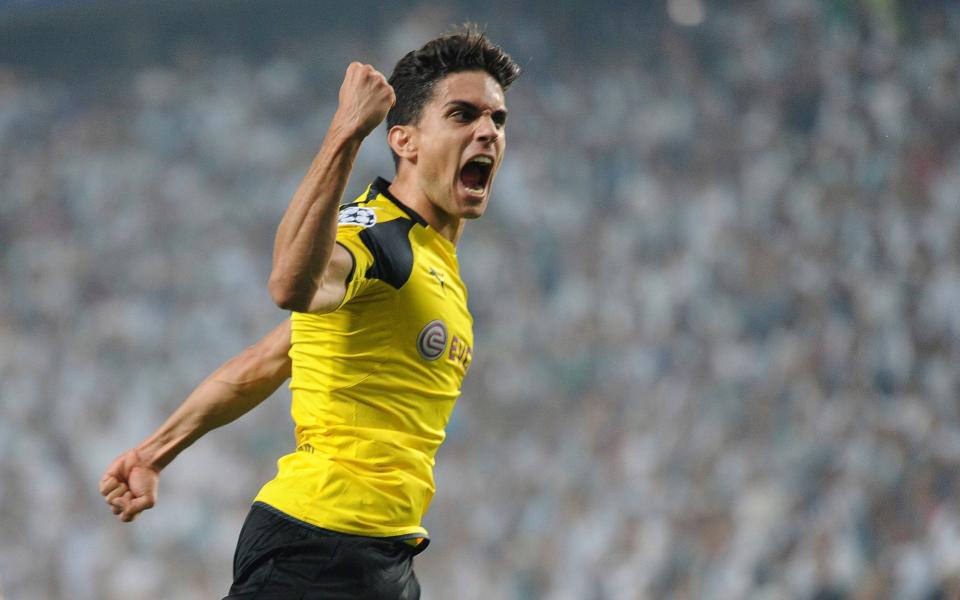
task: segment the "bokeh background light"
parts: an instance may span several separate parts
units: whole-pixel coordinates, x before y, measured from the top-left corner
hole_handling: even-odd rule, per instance
[[[415,564],[427,599],[849,598],[945,599],[960,588],[960,4],[944,0],[731,0],[464,2],[125,2],[38,0],[0,3],[0,599],[205,599],[222,597],[230,583],[233,546],[251,499],[293,443],[285,388],[241,420],[199,441],[163,473],[158,505],[131,526],[116,522],[97,494],[97,480],[113,456],[147,436],[206,374],[285,318],[265,292],[275,226],[326,131],[346,64],[359,59],[388,73],[399,56],[461,21],[476,21],[526,69],[509,94],[508,150],[487,216],[469,226],[458,251],[476,325],[475,359],[437,461],[438,492],[426,522],[434,542]],[[381,127],[364,145],[349,187],[350,198],[392,167]]]

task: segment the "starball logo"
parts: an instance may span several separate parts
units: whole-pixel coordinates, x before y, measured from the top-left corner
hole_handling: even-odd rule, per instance
[[[358,225],[365,228],[375,225],[377,221],[376,213],[371,208],[352,206],[341,209],[338,218],[338,225]]]

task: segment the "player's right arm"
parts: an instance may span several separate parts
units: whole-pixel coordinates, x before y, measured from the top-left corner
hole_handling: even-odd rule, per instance
[[[273,254],[273,266],[268,286],[272,299],[280,308],[301,312],[323,313],[333,310],[339,306],[346,292],[345,281],[353,267],[353,258],[345,249],[335,244],[340,200],[362,140],[380,124],[395,101],[394,91],[384,76],[369,65],[350,63],[339,92],[339,104],[326,136],[305,177],[292,198],[277,230]]]
[[[288,354],[290,347],[290,321],[286,320],[256,343],[225,363],[203,381],[153,434],[137,446],[128,450],[115,459],[105,472],[100,481],[100,491],[121,521],[130,522],[141,512],[152,507],[156,500],[160,471],[183,450],[211,430],[233,421],[249,411],[268,397],[290,376],[291,364]]]

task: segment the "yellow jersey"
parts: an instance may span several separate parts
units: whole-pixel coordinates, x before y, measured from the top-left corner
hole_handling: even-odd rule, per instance
[[[466,289],[460,277],[454,245],[388,192],[389,182],[378,178],[356,202],[340,208],[337,240],[355,259],[345,296],[338,310],[320,315],[293,312],[291,316],[292,414],[295,425],[296,451],[279,459],[277,476],[263,487],[255,499],[305,523],[341,533],[412,540],[428,537],[421,523],[435,491],[433,475],[434,457],[445,436],[445,429],[473,355],[472,317],[468,310]]]

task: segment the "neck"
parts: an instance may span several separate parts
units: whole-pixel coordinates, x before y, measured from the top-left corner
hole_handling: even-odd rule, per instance
[[[412,177],[398,173],[389,188],[390,193],[416,212],[435,230],[443,237],[456,244],[461,236],[465,223],[464,219],[449,214],[438,207]]]

